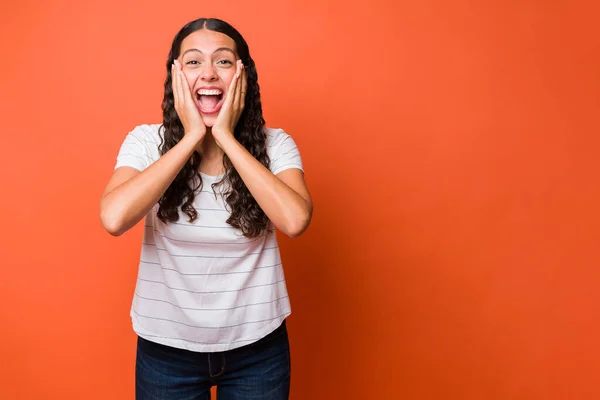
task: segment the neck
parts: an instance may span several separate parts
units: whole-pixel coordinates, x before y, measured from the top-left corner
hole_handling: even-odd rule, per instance
[[[217,159],[221,159],[224,153],[220,147],[217,144],[212,134],[210,127],[207,127],[207,130],[203,140],[197,147],[196,149],[202,156],[202,157],[208,161],[214,161]]]
[[[201,169],[213,170],[215,168],[219,169],[222,165],[222,161],[224,153],[222,149],[218,145],[215,140],[212,134],[210,127],[207,127],[206,133],[201,143],[197,146],[196,150],[201,154],[202,158],[201,165]]]

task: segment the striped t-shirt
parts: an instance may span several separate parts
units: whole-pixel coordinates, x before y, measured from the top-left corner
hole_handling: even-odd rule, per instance
[[[173,347],[202,352],[226,351],[257,341],[278,327],[291,311],[277,239],[271,222],[270,231],[257,238],[245,238],[239,230],[225,223],[230,214],[220,193],[223,184],[215,186],[215,193],[211,185],[221,179],[201,173],[203,184],[201,190],[197,191],[194,204],[199,216],[193,223],[188,223],[188,216],[179,209],[180,218],[177,222],[165,224],[157,218],[158,204],[153,207],[144,219],[144,231],[136,286],[131,311],[134,332],[145,339]],[[126,165],[142,171],[160,157],[158,148],[163,130],[159,124],[138,126],[128,134],[121,146],[115,169]],[[271,171],[275,174],[290,168],[304,169],[295,141],[281,129],[265,128]]]

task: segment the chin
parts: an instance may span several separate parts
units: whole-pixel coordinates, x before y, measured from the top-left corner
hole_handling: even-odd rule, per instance
[[[216,117],[212,116],[208,116],[202,115],[202,118],[205,126],[211,128],[213,127],[215,123]]]

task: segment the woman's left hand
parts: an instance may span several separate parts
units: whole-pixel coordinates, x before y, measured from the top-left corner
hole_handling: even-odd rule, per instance
[[[225,101],[212,128],[212,134],[218,144],[220,138],[228,135],[233,137],[235,128],[243,111],[245,104],[245,100],[247,88],[247,72],[243,65],[241,59],[236,62],[236,73],[229,87]]]

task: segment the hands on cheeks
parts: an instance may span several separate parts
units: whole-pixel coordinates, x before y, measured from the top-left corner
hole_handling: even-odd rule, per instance
[[[220,111],[212,130],[213,135],[217,143],[228,136],[233,137],[235,128],[237,124],[245,106],[245,102],[247,87],[247,72],[241,60],[238,60],[236,64],[236,73],[230,84],[223,106]]]
[[[172,83],[172,87],[174,99],[174,107],[183,126],[185,135],[190,135],[201,142],[206,132],[206,128],[191,92],[188,82],[179,62],[175,60],[171,68]]]
[[[241,59],[236,62],[236,72],[230,84],[222,107],[211,130],[214,137],[217,143],[228,136],[233,137],[235,128],[244,109],[247,86],[247,72],[243,65]],[[201,142],[207,130],[207,128],[198,109],[187,80],[179,62],[175,60],[171,68],[172,82],[175,109],[182,124],[186,135],[192,135]]]

